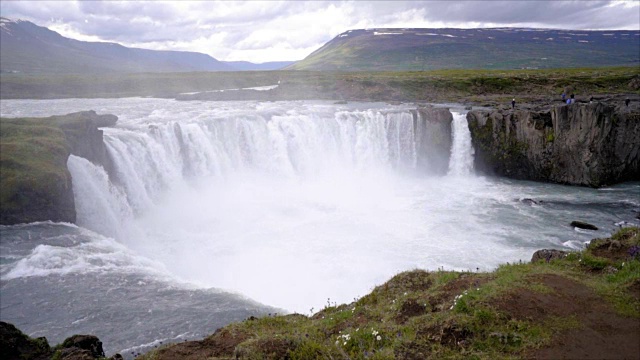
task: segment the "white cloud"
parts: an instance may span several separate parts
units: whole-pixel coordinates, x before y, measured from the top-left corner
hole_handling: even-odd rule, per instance
[[[124,45],[155,49],[189,50],[207,53],[221,60],[246,60],[256,62],[301,59],[337,35],[349,29],[367,28],[440,27],[532,27],[578,29],[640,29],[640,2],[635,0],[623,1],[509,1],[161,1],[0,1],[1,16],[26,19],[59,32],[63,35],[81,40],[118,42]]]

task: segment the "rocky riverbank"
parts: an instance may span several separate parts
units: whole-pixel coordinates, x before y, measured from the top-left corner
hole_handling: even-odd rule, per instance
[[[138,357],[143,360],[204,359],[429,359],[478,359],[525,358],[548,359],[570,358],[593,359],[631,359],[640,357],[640,228],[626,228],[605,239],[594,239],[583,252],[537,251],[530,263],[504,264],[492,273],[438,271],[432,272],[417,270],[400,273],[368,294],[349,304],[328,303],[324,309],[309,316],[298,314],[255,317],[217,329],[213,334],[201,340],[170,344]],[[75,335],[52,349],[44,338],[30,339],[9,324],[0,323],[0,351],[6,359],[103,359],[102,344],[93,336]],[[118,353],[110,359],[120,359]]]

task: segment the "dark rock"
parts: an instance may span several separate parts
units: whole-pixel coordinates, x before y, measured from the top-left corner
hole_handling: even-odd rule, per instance
[[[76,348],[89,351],[91,355],[95,358],[100,357],[105,357],[104,352],[102,347],[102,343],[96,336],[90,335],[74,335],[64,340],[62,344],[62,348]]]
[[[426,106],[412,111],[415,132],[414,137],[416,148],[417,159],[416,166],[423,171],[428,171],[434,174],[444,174],[448,171],[452,140],[452,125],[453,117],[450,111],[445,108],[438,108],[430,106]]]
[[[585,222],[577,221],[572,221],[570,224],[570,226],[588,230],[598,230],[598,226],[597,228],[596,226]]]
[[[42,337],[35,339],[29,337],[23,333],[12,324],[4,322],[0,322],[0,354],[3,360],[18,360],[31,359],[36,360],[45,359],[49,359],[51,354],[51,350],[46,338]]]
[[[121,354],[117,353],[115,354],[108,359],[110,360],[124,360],[123,356]]]
[[[473,110],[467,113],[467,118],[475,152],[475,168],[482,172],[519,179],[542,181],[597,187],[640,178],[640,124],[638,111],[633,109],[627,110],[612,102],[603,101],[592,104],[550,105],[534,107],[529,110]]]
[[[538,203],[538,202],[532,199],[528,198],[524,198],[519,201],[525,204],[532,205],[537,205]]]
[[[569,252],[559,250],[551,249],[543,249],[535,252],[531,258],[531,262],[534,263],[543,260],[547,262],[558,259],[563,259]]]
[[[110,114],[98,115],[94,110],[68,114],[63,116],[54,117],[60,124],[60,128],[64,131],[71,148],[71,154],[82,157],[97,165],[103,166],[108,173],[112,173],[113,165],[111,160],[108,155],[103,139],[103,131],[98,128],[109,127],[116,125],[118,117]]]

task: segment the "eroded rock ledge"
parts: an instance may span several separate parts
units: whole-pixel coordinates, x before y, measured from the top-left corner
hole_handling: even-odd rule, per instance
[[[100,127],[113,126],[117,121],[116,115],[99,115],[94,111],[84,111],[66,115],[43,118],[2,118],[0,122],[1,127],[0,148],[0,182],[2,182],[0,224],[8,225],[38,221],[75,222],[76,218],[75,205],[70,173],[67,168],[67,161],[70,154],[83,157],[110,170],[112,165],[103,141],[103,133]]]
[[[604,102],[594,102],[542,107],[522,110],[517,109],[473,110],[468,113],[467,118],[475,152],[475,166],[477,170],[496,175],[519,179],[598,187],[631,180],[640,180],[640,112],[637,104],[628,107]]]

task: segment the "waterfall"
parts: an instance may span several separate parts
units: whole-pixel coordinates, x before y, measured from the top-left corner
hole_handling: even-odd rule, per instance
[[[78,216],[78,224],[108,236],[122,238],[132,228],[127,228],[133,219],[155,209],[163,196],[193,188],[194,184],[203,181],[211,186],[219,186],[225,181],[236,181],[245,177],[275,179],[282,182],[296,181],[301,182],[323,179],[330,182],[351,181],[358,183],[358,179],[384,178],[394,173],[410,173],[419,170],[420,174],[442,175],[449,163],[448,175],[464,176],[472,172],[473,158],[469,132],[464,114],[453,113],[451,153],[439,153],[425,144],[439,140],[446,128],[435,126],[410,110],[379,111],[374,109],[362,110],[335,109],[304,112],[282,109],[275,111],[245,111],[220,117],[195,116],[191,118],[171,119],[168,113],[163,115],[163,121],[150,123],[151,119],[121,127],[104,129],[104,140],[113,164],[115,184],[110,183],[110,178],[104,170],[81,158],[70,156],[68,166],[72,175]]]
[[[449,167],[449,175],[456,176],[468,176],[472,174],[473,170],[474,151],[471,142],[471,135],[468,126],[465,113],[461,113],[453,112],[453,127],[452,135],[453,139]]]
[[[405,266],[405,255],[391,254],[391,260],[381,261],[377,254],[386,253],[392,244],[400,244],[426,264],[441,263],[430,239],[449,235],[459,224],[459,217],[479,183],[473,178],[451,179],[472,172],[472,154],[469,133],[464,115],[439,111],[362,104],[350,106],[285,102],[260,104],[234,103],[182,103],[147,111],[140,116],[124,116],[118,127],[101,129],[110,159],[109,175],[103,168],[73,155],[67,163],[72,176],[79,225],[115,239],[129,250],[164,267],[175,278],[198,287],[229,289],[268,304],[293,309],[300,304],[315,303],[330,291],[340,293],[363,292],[364,288],[354,289],[354,275],[363,287],[371,286],[373,273],[390,274]],[[279,285],[286,278],[292,293],[273,292],[272,281]],[[466,237],[453,237],[457,247],[467,248]]]
[[[109,177],[104,169],[81,157],[70,155],[67,162],[67,166],[72,177],[73,190],[77,216],[77,224],[83,227],[114,238],[121,238],[127,229],[126,220],[132,218],[132,211],[123,192],[109,182]]]
[[[132,129],[117,128],[105,130],[105,142],[114,164],[116,175],[134,212],[140,213],[152,206],[159,194],[192,179],[211,177],[221,178],[248,171],[270,174],[286,178],[310,178],[333,172],[358,171],[369,173],[390,168],[402,170],[411,170],[415,168],[417,159],[413,115],[410,111],[384,113],[372,110],[359,111],[336,111],[329,117],[317,114],[302,114],[291,112],[273,114],[268,118],[260,114],[224,119],[197,119],[185,122],[173,121]]]

